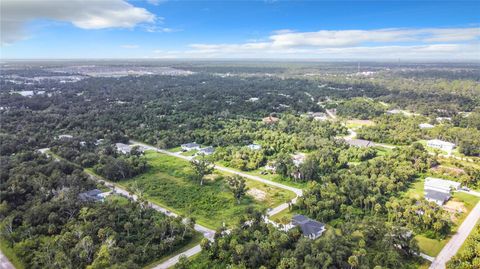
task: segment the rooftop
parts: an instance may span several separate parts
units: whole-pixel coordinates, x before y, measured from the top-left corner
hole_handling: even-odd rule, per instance
[[[452,189],[458,189],[461,185],[462,184],[454,181],[437,178],[428,177],[426,178],[425,179],[425,184],[424,182],[425,189],[431,189],[439,191],[449,192]]]
[[[292,219],[292,224],[300,227],[304,235],[307,236],[316,238],[317,237],[325,230],[325,224],[319,222],[311,219],[302,215],[294,215]]]
[[[451,195],[448,193],[430,189],[426,189],[425,192],[425,198],[428,200],[433,200],[439,203],[440,204],[442,204],[449,199]]]
[[[433,140],[429,140],[428,139],[427,144],[437,144],[449,146],[456,146],[454,145],[456,144],[445,141],[437,139],[431,139]]]
[[[371,141],[360,139],[346,139],[345,142],[351,146],[362,147],[369,147],[374,146],[374,143]]]

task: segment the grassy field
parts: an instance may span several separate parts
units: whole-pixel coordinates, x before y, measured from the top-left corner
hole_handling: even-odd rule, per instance
[[[416,235],[415,238],[418,242],[418,246],[419,246],[421,252],[430,256],[434,257],[438,255],[447,242],[448,242],[449,238],[443,240],[431,239],[426,237],[422,235]]]
[[[181,215],[194,217],[200,224],[213,228],[219,228],[224,222],[227,226],[235,223],[249,206],[262,210],[278,205],[294,197],[293,193],[254,181],[247,180],[247,185],[251,190],[255,189],[257,194],[266,194],[261,199],[247,195],[238,206],[232,194],[223,181],[224,174],[217,174],[209,176],[203,186],[191,179],[193,171],[187,161],[171,156],[149,151],[145,155],[151,167],[146,173],[125,181],[120,182],[121,185],[142,194],[147,199]]]
[[[25,269],[26,267],[16,255],[13,250],[8,244],[7,242],[2,239],[0,239],[0,249],[2,252],[9,260],[15,267],[17,269]]]
[[[271,217],[270,218],[272,221],[283,224],[287,224],[291,222],[292,217],[296,214],[297,214],[296,212],[291,210],[287,208],[287,209],[284,210],[278,213]]]
[[[292,187],[303,189],[307,187],[307,182],[295,182],[289,179],[286,179],[279,175],[270,173],[262,174],[262,172],[266,170],[264,168],[260,168],[255,170],[249,171],[242,171],[242,170],[231,167],[229,167],[222,163],[218,164],[225,167],[227,167],[230,169],[238,171],[247,174],[261,177],[265,179],[283,184]]]

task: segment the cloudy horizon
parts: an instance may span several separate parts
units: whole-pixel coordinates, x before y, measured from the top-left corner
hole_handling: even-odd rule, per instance
[[[361,8],[357,2],[348,2],[353,6],[346,8],[352,13],[351,17],[337,18],[318,17],[310,9],[318,8],[318,13],[327,16],[332,12],[345,12],[333,3],[250,2],[251,6],[258,7],[259,18],[248,14],[249,8],[246,3],[229,3],[226,8],[214,3],[205,2],[199,3],[191,2],[100,0],[87,1],[77,0],[70,1],[4,0],[1,4],[1,29],[2,59],[116,58],[201,59],[294,59],[331,60],[357,59],[366,60],[421,60],[480,61],[480,32],[478,17],[469,7],[471,2],[456,10],[446,6],[432,7],[432,14],[423,12],[415,13],[423,7],[408,7],[392,13],[391,9],[395,8],[396,2],[384,2],[371,14],[373,21],[364,20],[360,23],[354,23],[358,18],[354,11]],[[451,16],[440,21],[434,17],[442,14]],[[401,15],[409,11],[412,18]]]

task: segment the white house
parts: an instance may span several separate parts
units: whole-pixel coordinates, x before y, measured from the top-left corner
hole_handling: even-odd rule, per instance
[[[434,125],[427,123],[421,123],[420,125],[419,123],[419,128],[422,129],[429,129],[434,128]]]
[[[427,177],[426,179],[425,177],[424,188],[426,190],[433,190],[437,191],[451,193],[449,192],[457,190],[461,187],[461,183],[449,180],[442,179],[438,178]]]
[[[262,148],[261,145],[257,144],[251,144],[247,145],[248,148],[252,150],[260,150]]]
[[[182,144],[181,147],[183,151],[200,150],[200,145],[194,142],[192,143],[190,143]]]
[[[132,149],[131,146],[123,143],[116,143],[115,145],[117,149],[117,151],[123,153],[123,154],[127,154],[131,152]]]
[[[455,144],[448,142],[436,139],[432,139],[427,141],[427,146],[430,147],[439,149],[444,150],[449,152],[453,150],[455,148]]]
[[[454,181],[441,179],[437,178],[426,177],[424,183],[424,192],[426,200],[434,202],[440,206],[442,206],[445,202],[449,200],[451,196],[451,192],[459,189],[461,185],[460,183]]]

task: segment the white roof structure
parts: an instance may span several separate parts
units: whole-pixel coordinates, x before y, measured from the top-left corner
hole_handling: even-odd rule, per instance
[[[445,141],[444,141],[437,139],[427,140],[427,146],[444,150],[449,151],[453,150],[456,144]]]
[[[427,123],[421,123],[420,125],[419,123],[419,128],[422,129],[427,129],[434,128],[434,125]]]
[[[450,190],[456,190],[460,188],[461,185],[462,184],[454,181],[437,178],[427,177],[426,179],[425,177],[424,188],[426,190],[432,190],[440,192],[449,193],[452,191]]]
[[[122,152],[124,154],[130,153],[131,151],[131,146],[123,143],[116,143],[115,145],[117,149],[117,151]]]
[[[247,145],[248,148],[252,150],[260,150],[262,148],[261,145],[257,144],[251,144]]]

